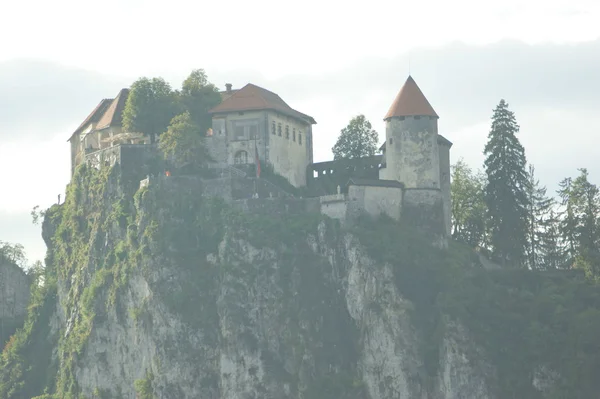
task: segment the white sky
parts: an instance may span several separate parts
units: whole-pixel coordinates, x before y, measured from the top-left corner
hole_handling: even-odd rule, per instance
[[[267,81],[293,76],[310,76],[316,79],[368,58],[390,59],[424,46],[440,46],[457,41],[484,46],[502,39],[514,39],[530,43],[573,43],[594,40],[600,36],[600,0],[547,0],[543,1],[509,0],[498,2],[475,0],[445,0],[342,2],[306,0],[294,4],[274,0],[211,2],[136,0],[104,0],[99,3],[76,0],[24,0],[0,3],[0,62],[22,58],[39,59],[117,76],[124,76],[132,81],[139,76],[166,76],[176,86],[193,68],[204,67],[209,76],[225,77],[229,71],[245,70]],[[3,172],[0,200],[0,213],[28,213],[34,205],[49,206],[63,190],[69,178],[69,148],[65,140],[86,115],[82,115],[60,130],[45,132],[45,141],[15,140],[0,143],[0,168]],[[380,112],[362,109],[364,102],[342,110],[330,99],[317,98],[291,103],[285,93],[277,92],[296,109],[315,116],[319,124],[315,126],[316,161],[326,160],[339,131],[352,115],[364,111],[380,134],[384,134],[382,117],[407,76],[408,65],[385,92],[374,91],[361,95],[371,104],[377,104]],[[464,156],[477,168],[483,157],[468,150],[460,141],[483,148],[488,128],[486,119],[478,123],[456,129],[448,137],[454,142],[453,159]],[[30,240],[14,235],[0,238],[6,241],[25,241],[32,259],[42,258],[44,249],[37,230],[31,230],[38,235]],[[428,96],[426,87],[432,83],[420,81],[416,73],[417,82]],[[248,81],[235,81],[233,86],[240,87]],[[444,119],[442,115],[440,126],[442,135]],[[525,114],[522,127],[529,122]],[[111,91],[104,95],[110,97],[116,94]],[[221,87],[226,82],[214,81]],[[558,118],[549,123],[562,123]]]

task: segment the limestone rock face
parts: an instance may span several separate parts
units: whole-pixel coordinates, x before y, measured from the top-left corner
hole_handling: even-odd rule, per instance
[[[17,266],[0,257],[0,318],[3,324],[3,329],[11,331],[2,331],[2,340],[7,339],[7,333],[12,333],[13,329],[18,327],[23,321],[27,312],[27,307],[30,295],[29,280],[23,270]]]
[[[305,234],[277,240],[245,234],[246,227],[228,219],[221,228],[210,222],[204,222],[201,235],[195,236],[190,215],[197,215],[193,202],[159,200],[175,192],[201,198],[187,182],[185,187],[148,187],[146,193],[138,193],[129,223],[107,217],[91,227],[86,255],[70,267],[71,277],[58,279],[56,312],[51,320],[52,332],[60,338],[52,356],[58,367],[58,388],[90,397],[143,398],[142,390],[157,398],[272,399],[493,399],[495,370],[485,362],[485,354],[473,344],[468,332],[457,322],[449,319],[441,337],[437,356],[429,357],[429,342],[418,323],[414,304],[400,293],[392,266],[370,257],[355,236],[322,221]],[[61,251],[48,238],[50,258],[57,260]],[[45,238],[62,230],[48,221],[45,227]],[[109,186],[102,196],[106,203],[119,191]],[[119,207],[106,205],[103,215]],[[54,216],[55,224],[68,216]],[[210,250],[193,251],[196,245]]]

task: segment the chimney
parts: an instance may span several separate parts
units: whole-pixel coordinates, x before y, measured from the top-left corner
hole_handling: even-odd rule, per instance
[[[226,92],[229,94],[233,93],[232,92],[232,85],[231,83],[227,83],[225,84],[226,88]]]

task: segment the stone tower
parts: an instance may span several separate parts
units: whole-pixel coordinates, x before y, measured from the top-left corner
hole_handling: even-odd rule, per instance
[[[441,189],[440,172],[440,154],[438,142],[438,116],[411,76],[409,76],[404,85],[396,97],[384,119],[386,124],[385,168],[380,170],[380,179],[396,180],[404,184],[407,189]]]
[[[404,200],[404,210],[413,209],[413,213],[424,213],[416,210],[428,206],[423,219],[431,219],[429,224],[437,231],[442,231],[446,236],[450,235],[451,229],[450,166],[450,150],[452,143],[438,134],[438,116],[412,77],[410,75],[396,97],[384,119],[386,123],[386,142],[384,146],[384,164],[380,170],[380,179],[398,181],[404,184],[405,189]]]

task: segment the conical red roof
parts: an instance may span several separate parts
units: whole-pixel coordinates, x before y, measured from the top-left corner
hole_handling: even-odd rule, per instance
[[[384,119],[386,120],[392,117],[411,116],[431,116],[438,117],[438,116],[412,77],[410,75],[396,97]]]

